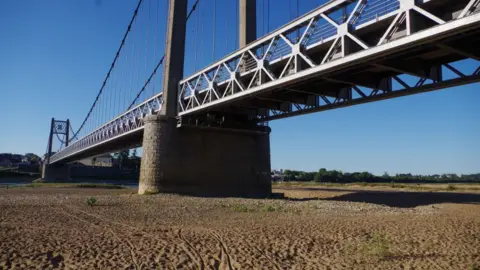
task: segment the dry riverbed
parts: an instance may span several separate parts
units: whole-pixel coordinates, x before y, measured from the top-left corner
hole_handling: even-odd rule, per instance
[[[480,269],[480,192],[412,192],[375,189],[369,189],[276,186],[274,191],[285,193],[287,199],[263,200],[231,198],[202,198],[163,194],[148,196],[135,195],[133,190],[40,187],[0,189],[0,269],[48,269],[53,268],[76,269],[476,269]],[[86,202],[88,197],[96,197],[96,202],[91,208]]]

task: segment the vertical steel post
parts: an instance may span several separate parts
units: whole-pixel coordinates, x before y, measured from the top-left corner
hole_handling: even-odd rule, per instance
[[[65,146],[66,148],[69,144],[70,123],[69,119],[67,119],[66,124],[66,137]]]

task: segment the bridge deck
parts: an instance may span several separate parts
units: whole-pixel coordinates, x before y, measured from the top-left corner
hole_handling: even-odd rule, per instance
[[[160,93],[120,115],[87,135],[79,139],[61,151],[57,153],[50,158],[50,163],[53,164],[59,162],[69,162],[97,155],[140,146],[142,141],[144,123],[142,119],[148,115],[156,113],[161,110],[162,100],[162,93]]]

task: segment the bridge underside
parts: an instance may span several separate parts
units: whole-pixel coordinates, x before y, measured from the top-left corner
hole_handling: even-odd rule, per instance
[[[392,55],[385,59],[380,58],[376,60],[356,64],[343,69],[319,76],[304,79],[291,84],[254,94],[238,102],[223,105],[219,105],[210,112],[224,114],[255,115],[255,119],[260,122],[284,118],[309,113],[332,109],[375,101],[442,89],[480,81],[480,75],[478,71],[471,73],[465,73],[460,67],[455,67],[454,62],[469,59],[480,61],[480,54],[478,50],[480,46],[479,30],[475,29],[458,37],[440,40],[435,44],[430,44],[414,47]],[[202,113],[193,116],[194,119],[202,118]],[[479,67],[478,63],[474,63],[475,69]],[[282,72],[279,70],[271,69],[275,72]],[[446,76],[447,72],[454,76]],[[189,115],[183,118],[188,119]]]
[[[83,151],[76,152],[74,155],[68,156],[59,161],[54,163],[55,165],[56,163],[63,164],[70,163],[87,158],[96,156],[108,153],[112,153],[120,151],[127,149],[130,149],[142,146],[142,141],[144,129],[143,127],[131,132],[117,137],[113,140],[107,140],[96,145],[92,145],[91,147],[83,149]]]
[[[269,121],[289,117],[381,100],[426,92],[473,83],[480,81],[479,63],[480,57],[478,50],[480,46],[479,30],[475,29],[458,37],[441,40],[436,44],[431,44],[414,47],[390,56],[386,59],[380,59],[356,64],[343,69],[319,76],[309,78],[266,91],[252,94],[238,102],[221,104],[217,105],[206,113],[202,112],[182,116],[182,124],[195,124],[208,122],[207,115],[247,115],[259,122]],[[469,59],[475,60],[474,72],[468,73],[455,66],[454,62]]]
[[[258,123],[304,114],[441,89],[480,81],[479,48],[480,42],[478,14],[471,15],[469,26],[462,24],[458,18],[469,1],[427,0],[414,9],[406,11],[398,10],[379,17],[374,21],[354,26],[346,22],[353,30],[340,36],[342,25],[337,27],[337,35],[329,35],[312,45],[301,40],[316,34],[313,24],[329,16],[324,14],[308,17],[296,27],[279,31],[250,46],[247,51],[230,56],[181,82],[182,95],[179,101],[181,109],[181,124],[214,125],[222,122],[211,119],[245,117]],[[467,59],[474,59],[474,69],[465,71],[453,63]],[[297,43],[293,41],[276,55],[280,43],[289,41],[288,35],[297,32],[296,37],[302,36]],[[225,73],[232,65],[232,61],[239,64],[235,72]],[[434,20],[417,12],[417,9],[431,16]],[[260,57],[253,56],[260,53]]]

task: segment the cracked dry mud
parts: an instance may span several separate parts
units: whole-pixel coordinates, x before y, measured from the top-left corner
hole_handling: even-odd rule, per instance
[[[293,199],[262,200],[231,198],[204,198],[162,194],[150,196],[131,195],[134,190],[110,190],[63,188],[29,188],[0,190],[0,269],[255,269],[472,269],[480,263],[480,193],[429,193],[381,192],[369,193],[344,190],[292,187],[278,188],[276,190]],[[85,200],[93,195],[97,200],[97,205],[89,207]],[[435,196],[431,201],[424,196]]]

